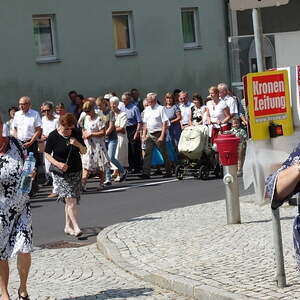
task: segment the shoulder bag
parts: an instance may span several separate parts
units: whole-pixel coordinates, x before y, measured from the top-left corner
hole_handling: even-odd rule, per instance
[[[51,163],[49,168],[49,172],[52,172],[54,174],[62,177],[63,176],[65,172],[53,164]],[[69,159],[72,148],[72,144],[70,147],[70,148],[65,164],[67,164]]]

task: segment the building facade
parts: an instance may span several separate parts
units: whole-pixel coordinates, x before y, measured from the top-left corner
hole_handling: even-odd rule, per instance
[[[283,6],[262,8],[261,10],[263,31],[264,35],[264,50],[266,69],[285,67],[300,65],[300,58],[298,50],[300,46],[300,20],[298,16],[300,9],[300,0],[290,0],[288,4]],[[231,61],[231,80],[234,86],[241,86],[241,77],[248,73],[257,71],[257,66],[253,31],[252,10],[236,11],[229,10],[230,31],[229,42],[229,50]]]
[[[0,35],[2,39],[0,46],[1,67],[0,76],[0,105],[2,114],[9,105],[15,105],[20,95],[29,95],[32,99],[34,107],[46,100],[67,102],[67,91],[75,90],[86,96],[98,96],[109,90],[119,93],[134,88],[139,88],[143,96],[147,91],[157,91],[161,99],[165,92],[178,88],[185,89],[191,92],[200,92],[205,96],[210,85],[229,80],[226,22],[228,17],[224,1],[216,0],[155,0],[151,1],[129,0],[100,1],[96,0],[83,1],[77,0],[31,0],[23,1],[12,0],[0,2]]]

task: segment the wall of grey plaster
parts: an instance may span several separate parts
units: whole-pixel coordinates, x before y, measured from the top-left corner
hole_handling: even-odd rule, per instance
[[[107,90],[113,90],[120,93],[133,87],[139,88],[143,95],[149,91],[157,91],[160,95],[175,88],[181,88],[192,92],[197,91],[205,95],[209,86],[218,82],[228,80],[228,68],[226,34],[226,14],[223,1],[217,0],[148,0],[90,0],[86,1],[78,0],[23,0],[0,1],[0,34],[1,38],[0,49],[0,108],[2,112],[10,105],[15,104],[21,95],[30,95],[34,106],[47,99],[67,102],[67,91],[74,89],[86,96],[101,95]],[[56,34],[60,63],[37,64],[33,35],[32,15],[37,14],[56,14],[57,32]],[[112,11],[133,11],[134,32],[137,56],[115,57],[112,29]],[[198,7],[200,15],[200,29],[202,49],[184,50],[182,36],[180,11],[181,7]]]

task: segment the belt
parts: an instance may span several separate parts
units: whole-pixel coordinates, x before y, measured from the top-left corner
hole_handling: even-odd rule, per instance
[[[161,132],[161,130],[159,131],[150,132],[150,134],[162,133]]]
[[[126,126],[126,128],[133,128],[137,127],[138,124],[136,124],[132,125]]]

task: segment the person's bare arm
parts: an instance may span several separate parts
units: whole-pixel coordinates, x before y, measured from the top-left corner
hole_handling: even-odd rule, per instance
[[[163,142],[165,138],[166,134],[166,131],[168,127],[168,121],[167,121],[163,122],[163,124],[161,134],[157,141],[159,142]]]
[[[31,140],[23,144],[23,147],[26,148],[30,147],[34,142],[38,140],[42,133],[42,128],[40,127],[36,127],[35,129],[35,133],[31,139],[29,139]]]
[[[279,172],[276,185],[277,197],[275,197],[279,200],[283,200],[294,191],[300,179],[300,173],[299,169],[300,165],[296,164],[289,167]]]

